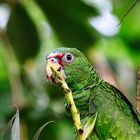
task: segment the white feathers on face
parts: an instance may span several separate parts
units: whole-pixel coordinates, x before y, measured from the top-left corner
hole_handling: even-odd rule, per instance
[[[64,53],[66,54],[60,53],[52,53],[46,57],[47,62],[50,62],[56,64],[54,63],[58,63],[62,66],[66,65],[72,62],[73,62],[74,58],[74,56],[70,53]]]
[[[51,53],[45,58],[47,59],[53,56],[56,56],[58,54],[56,53]]]
[[[46,57],[47,62],[56,63],[57,62],[57,58],[52,57],[50,56],[54,56],[58,54],[56,53],[52,53]]]
[[[66,79],[65,70],[64,72],[64,67],[68,65],[69,63],[73,62],[74,58],[74,56],[70,53],[62,54],[64,53],[52,53],[46,57],[47,62],[46,69],[46,76],[49,81],[57,83],[57,81],[55,81],[54,75],[51,69],[51,67],[55,68],[56,70],[62,73],[65,79]]]
[[[56,58],[50,58],[46,60],[48,61],[47,62],[55,63],[59,60]]]
[[[66,53],[63,58],[63,60],[65,63],[69,63],[73,61],[74,60],[74,56],[70,53]]]

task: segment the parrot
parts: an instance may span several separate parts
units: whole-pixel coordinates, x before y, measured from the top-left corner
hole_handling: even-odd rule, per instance
[[[80,113],[80,117],[83,126],[87,122],[90,117],[96,113],[98,113],[94,128],[92,132],[88,138],[88,140],[140,140],[140,119],[139,115],[134,107],[119,89],[102,79],[99,75],[94,68],[92,64],[88,59],[82,52],[75,48],[67,48],[63,47],[61,48],[57,48],[46,56],[46,76],[49,81],[53,83],[54,81],[54,76],[49,66],[53,65],[60,71],[65,74],[65,80],[72,92],[73,98],[77,108]]]

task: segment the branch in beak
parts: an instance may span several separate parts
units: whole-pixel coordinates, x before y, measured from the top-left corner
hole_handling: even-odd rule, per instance
[[[51,82],[56,83],[53,72],[52,71],[51,67],[52,67],[57,71],[61,71],[63,74],[66,79],[66,77],[64,71],[61,65],[57,63],[55,63],[47,62],[46,69],[46,79]]]

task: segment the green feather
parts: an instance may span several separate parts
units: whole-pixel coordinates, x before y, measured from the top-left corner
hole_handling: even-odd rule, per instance
[[[92,114],[98,113],[97,119],[95,124],[95,128],[92,135],[90,135],[89,140],[99,139],[102,140],[124,140],[128,139],[133,140],[140,140],[140,122],[139,118],[140,118],[132,106],[124,95],[116,88],[110,84],[101,79],[91,64],[85,56],[78,50],[74,48],[59,48],[54,51],[54,53],[71,53],[74,57],[74,61],[70,63],[67,64],[64,68],[64,69],[66,76],[66,81],[68,85],[71,89],[73,93],[74,100],[79,111],[82,119],[82,123],[84,126],[87,121],[88,121]]]

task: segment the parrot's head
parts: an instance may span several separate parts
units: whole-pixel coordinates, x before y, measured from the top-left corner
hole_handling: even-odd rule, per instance
[[[46,66],[46,75],[48,80],[52,82],[54,81],[54,76],[50,68],[52,65],[58,70],[63,72],[65,76],[65,79],[68,85],[71,89],[73,91],[80,90],[86,86],[88,84],[90,76],[91,76],[90,74],[93,69],[91,65],[85,56],[85,55],[75,48],[58,48],[46,56],[47,65]]]

